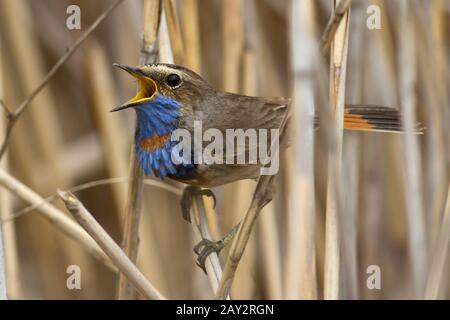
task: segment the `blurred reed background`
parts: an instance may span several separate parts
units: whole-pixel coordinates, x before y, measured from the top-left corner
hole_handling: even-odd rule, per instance
[[[49,199],[53,206],[43,206],[40,198],[55,195],[57,188],[68,189],[93,181],[102,181],[79,188],[75,194],[116,242],[121,244],[126,216],[130,148],[134,129],[134,113],[111,114],[107,111],[134,96],[137,84],[127,75],[112,68],[113,61],[135,66],[146,59],[140,48],[155,41],[157,29],[160,54],[173,61],[197,71],[217,89],[251,95],[292,97],[291,147],[282,153],[274,200],[259,215],[233,282],[231,297],[237,299],[339,299],[450,298],[448,250],[450,230],[450,206],[448,198],[450,160],[449,99],[450,0],[377,1],[373,0],[337,1],[341,8],[351,4],[351,10],[341,16],[339,28],[322,37],[334,12],[332,0],[161,0],[162,18],[158,29],[154,8],[158,0],[125,0],[111,13],[63,65],[16,122],[0,172],[0,197],[4,259],[7,295],[11,299],[115,299],[118,274],[90,253],[99,251],[66,236],[75,226],[66,227],[51,217],[68,211],[56,196]],[[110,0],[0,0],[0,96],[10,110],[14,110],[36,87],[59,58],[114,1]],[[183,185],[167,180],[162,183],[148,176],[143,191],[137,265],[146,277],[168,299],[202,299],[215,297],[207,277],[195,264],[193,229],[182,219],[178,203]],[[407,134],[343,132],[339,115],[345,103],[381,104],[401,109]],[[214,213],[210,199],[204,199],[210,234],[217,239],[243,218],[247,211],[256,183],[249,180],[213,189],[219,200]],[[75,4],[81,8],[81,30],[66,29],[66,7]],[[67,266],[78,265],[81,269],[81,290],[67,290]],[[371,4],[381,9],[381,30],[369,30],[366,25]],[[366,283],[372,272],[371,265],[380,266],[381,290],[369,290]],[[324,119],[319,130],[315,130],[310,120],[314,112]],[[412,125],[419,120],[426,129],[423,135],[413,135]],[[0,122],[2,139],[8,122],[3,113]],[[229,248],[219,255],[223,267]]]

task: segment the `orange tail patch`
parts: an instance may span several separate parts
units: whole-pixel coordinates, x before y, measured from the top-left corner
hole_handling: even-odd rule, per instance
[[[393,132],[403,132],[402,121],[401,115],[399,111],[393,108],[373,105],[346,105],[344,113],[344,128],[349,130],[368,131]],[[423,132],[419,123],[414,130],[418,133]]]

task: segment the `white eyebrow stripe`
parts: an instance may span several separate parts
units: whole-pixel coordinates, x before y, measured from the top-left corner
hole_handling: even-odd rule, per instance
[[[179,75],[180,77],[185,78],[190,76],[180,70],[172,68],[163,65],[159,65],[155,67],[155,68],[157,72],[167,75],[171,73],[174,73]]]

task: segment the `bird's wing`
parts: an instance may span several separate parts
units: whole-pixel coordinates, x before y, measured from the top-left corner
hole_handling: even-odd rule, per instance
[[[267,98],[253,97],[229,93],[222,93],[219,97],[219,103],[211,104],[206,112],[208,120],[203,122],[203,129],[214,128],[221,131],[225,140],[224,142],[228,147],[234,140],[235,150],[232,155],[236,158],[244,152],[247,160],[250,152],[253,151],[259,156],[258,148],[262,142],[260,129],[265,129],[267,139],[265,143],[267,150],[270,150],[272,141],[272,133],[271,129],[279,129],[286,116],[290,100],[285,98]],[[227,129],[242,129],[246,133],[245,144],[243,148],[237,149],[238,141],[227,133]],[[249,142],[248,135],[251,135],[251,131],[257,135],[257,143]]]
[[[251,129],[278,129],[286,113],[290,100],[285,98],[265,98],[248,96],[229,93],[222,93],[220,100],[220,104],[215,105],[214,110],[209,110],[218,115],[219,121],[214,121],[218,129],[223,130],[232,128]]]

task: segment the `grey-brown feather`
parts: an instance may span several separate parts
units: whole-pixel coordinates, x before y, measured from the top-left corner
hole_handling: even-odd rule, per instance
[[[214,89],[196,73],[183,67],[164,64],[159,64],[141,67],[144,73],[157,82],[159,91],[165,96],[177,100],[184,106],[180,109],[182,114],[176,126],[194,133],[194,121],[201,121],[203,131],[212,128],[220,130],[225,137],[227,129],[268,129],[268,148],[270,148],[270,129],[279,129],[287,111],[290,100],[283,98],[265,98],[248,96],[232,93],[218,91]],[[214,164],[212,165],[200,165],[199,169],[203,174],[203,181],[192,180],[183,182],[209,187],[243,179],[253,179],[259,176],[260,164],[239,165],[233,164]],[[177,73],[182,79],[182,85],[174,89],[167,86],[164,80],[169,73]],[[251,147],[247,143],[245,147],[246,159],[248,159],[248,152]],[[204,142],[204,147],[211,142]]]

